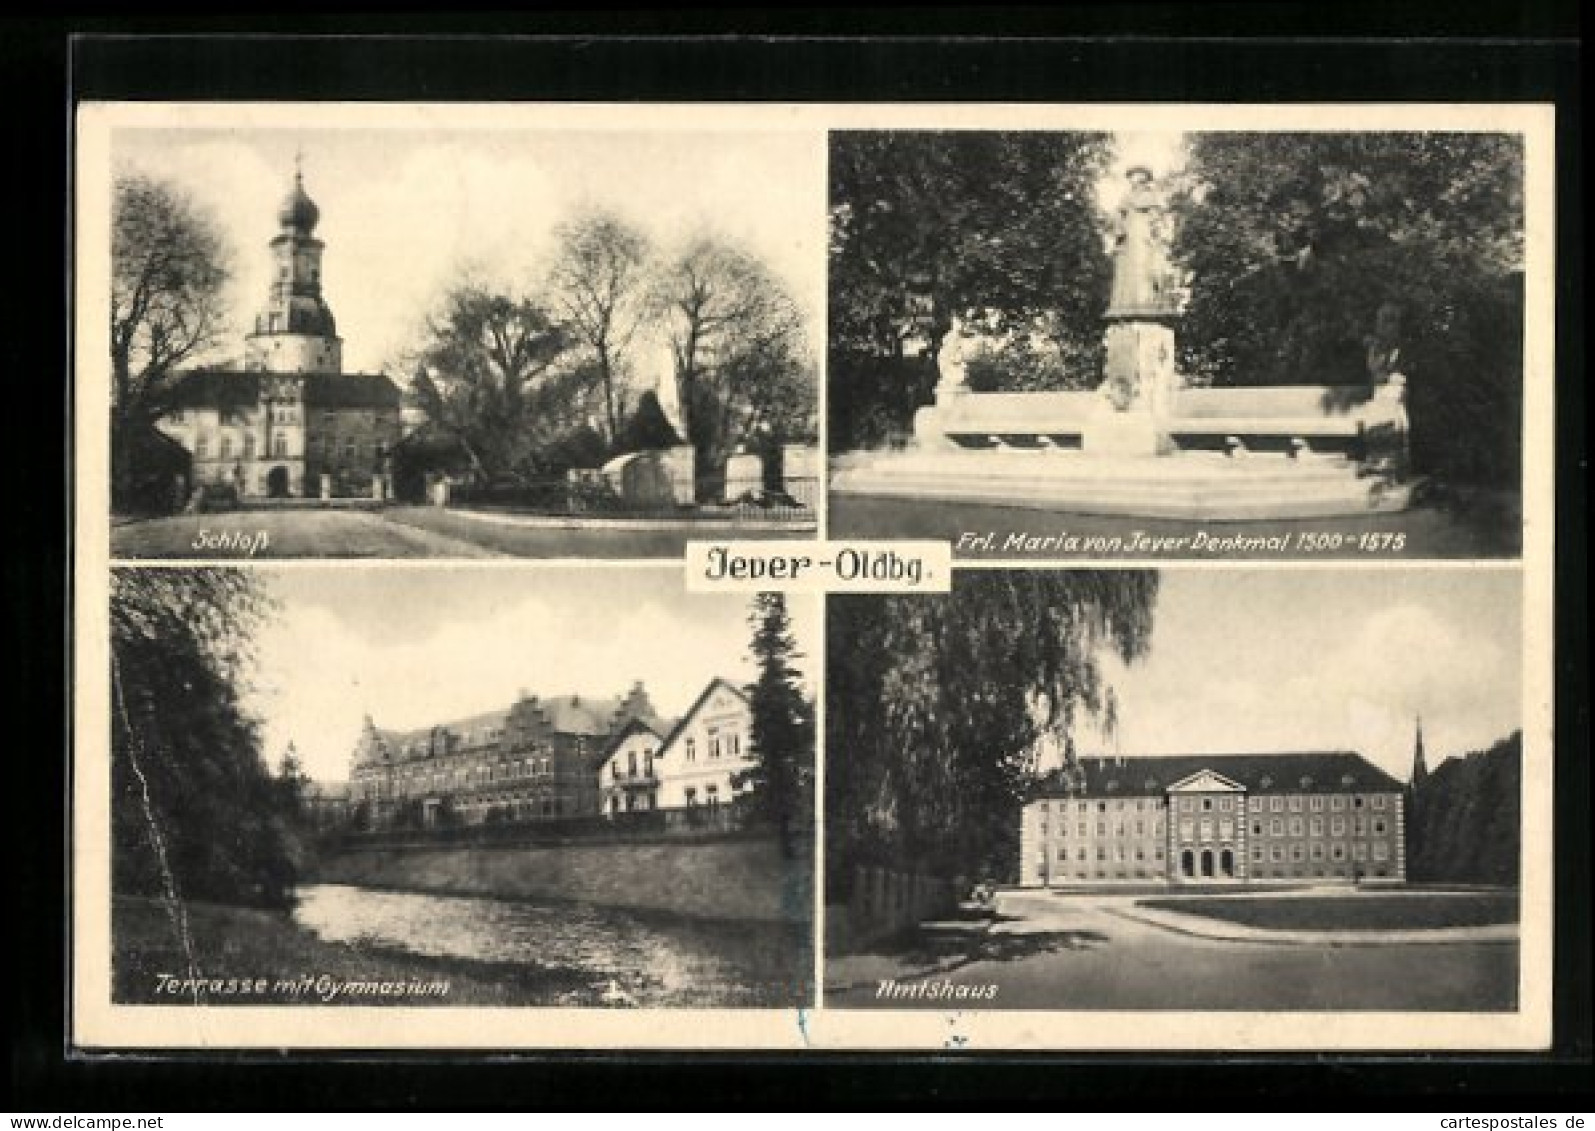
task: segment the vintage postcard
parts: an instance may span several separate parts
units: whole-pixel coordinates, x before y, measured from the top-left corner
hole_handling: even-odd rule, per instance
[[[75,171],[75,563],[71,1042],[81,1050],[245,1049],[1127,1051],[1533,1051],[1552,1040],[1553,110],[1538,105],[770,105],[90,103],[78,107]]]

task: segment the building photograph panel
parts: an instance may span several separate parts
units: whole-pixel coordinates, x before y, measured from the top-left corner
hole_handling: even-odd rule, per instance
[[[1334,570],[960,571],[948,596],[832,596],[827,613],[825,1002],[835,1008],[1475,1012],[1518,1011],[1520,924],[1548,922],[1548,906],[1521,906],[1524,797],[1546,786],[1548,750],[1524,750],[1521,662],[1522,579],[1516,570]]]
[[[112,576],[112,710],[107,761],[85,754],[80,771],[110,775],[110,991],[116,1004],[356,1004],[623,1007],[774,1007],[812,1004],[814,692],[801,667],[819,629],[815,600],[686,595],[678,573],[657,570],[393,571],[219,568],[119,569]],[[306,970],[326,976],[325,987],[298,980]]]
[[[86,341],[80,351],[79,388],[106,389],[110,416],[112,551],[114,558],[335,557],[674,557],[691,536],[789,537],[816,529],[819,323],[823,301],[823,140],[815,131],[649,130],[641,111],[621,129],[548,128],[549,114],[502,108],[481,128],[452,128],[450,112],[391,106],[333,127],[319,108],[252,116],[205,107],[173,110],[157,125],[109,128],[107,168],[84,207],[109,208],[109,355]]]
[[[850,130],[831,133],[828,405],[832,535],[943,538],[966,558],[1067,560],[1082,557],[1513,557],[1521,553],[1525,239],[1523,132],[1148,131]]]

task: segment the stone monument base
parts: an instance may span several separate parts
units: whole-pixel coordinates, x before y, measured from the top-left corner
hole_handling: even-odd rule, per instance
[[[854,457],[833,471],[830,489],[837,494],[1006,505],[1020,508],[1093,515],[1220,521],[1324,518],[1400,512],[1409,506],[1413,484],[1362,474],[1354,461],[1335,458],[1293,459],[1285,455],[1255,454],[1241,460],[1214,453],[1185,452],[1166,455],[1086,455],[1083,451],[914,451]]]
[[[1133,412],[1112,412],[1097,415],[1083,427],[1081,435],[1081,451],[1093,456],[1130,457],[1147,457],[1169,454],[1173,449],[1172,443],[1150,414]]]

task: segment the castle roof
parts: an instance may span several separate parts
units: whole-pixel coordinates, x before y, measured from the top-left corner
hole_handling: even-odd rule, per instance
[[[1096,797],[1156,795],[1205,770],[1214,772],[1254,793],[1400,792],[1401,783],[1358,753],[1348,751],[1257,754],[1214,754],[1159,756],[1083,756],[1078,759],[1073,789],[1066,770],[1057,770],[1036,783],[1029,794],[1034,798],[1072,796]]]
[[[495,743],[512,724],[512,718],[519,712],[534,711],[546,719],[552,732],[575,737],[609,738],[622,726],[638,721],[660,734],[670,725],[656,713],[640,688],[625,696],[595,698],[576,695],[549,697],[525,696],[510,707],[456,719],[432,726],[403,731],[372,728],[397,761],[424,757],[434,731],[441,730],[453,735],[468,749]]]
[[[268,373],[260,370],[207,369],[185,373],[173,387],[172,400],[174,407],[192,408],[242,409],[257,405],[261,398],[262,378],[292,376],[302,380],[304,402],[307,408],[338,409],[398,409],[402,393],[387,375],[320,372],[293,374]]]

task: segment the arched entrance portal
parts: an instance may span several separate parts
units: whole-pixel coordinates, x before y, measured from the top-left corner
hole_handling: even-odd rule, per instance
[[[1209,849],[1204,849],[1201,853],[1200,860],[1201,876],[1204,878],[1212,878],[1214,875],[1214,859],[1213,852]]]
[[[267,493],[270,498],[286,498],[289,494],[289,475],[286,467],[280,465],[270,468],[267,477]]]
[[[1194,878],[1195,872],[1195,858],[1192,850],[1186,849],[1181,852],[1180,859],[1180,873],[1183,878]]]
[[[1234,856],[1232,850],[1227,848],[1220,851],[1219,866],[1220,875],[1224,878],[1234,878],[1235,873],[1234,864]]]

